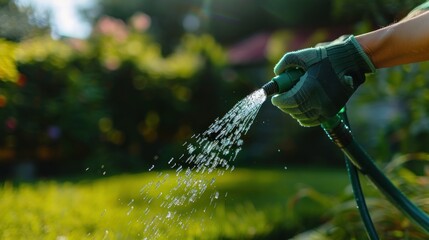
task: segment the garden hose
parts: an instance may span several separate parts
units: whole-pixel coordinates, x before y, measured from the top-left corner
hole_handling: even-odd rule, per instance
[[[351,184],[357,206],[359,212],[368,236],[369,240],[380,240],[376,230],[370,215],[361,185],[358,171],[357,167],[353,164],[344,153],[344,158],[346,167]],[[343,120],[346,125],[350,128],[346,111],[346,106],[340,111],[339,115]]]
[[[349,178],[351,182],[352,187],[358,209],[368,235],[369,239],[373,240],[377,240],[379,239],[371,218],[368,210],[359,179],[358,171],[356,167],[352,164],[345,154],[345,161]],[[299,69],[292,69],[287,71],[282,74],[275,77],[270,81],[262,87],[268,97],[272,95],[290,90],[303,74],[303,71]],[[347,117],[345,111],[341,110],[339,114],[343,117],[343,118],[347,123]]]
[[[369,178],[393,205],[401,211],[418,226],[422,228],[427,233],[429,233],[429,216],[413,203],[398,189],[392,183],[375,164],[373,160],[355,140],[349,128],[342,117],[341,112],[321,124],[322,127],[328,136],[342,151],[354,166],[358,170],[369,177]],[[267,96],[289,91],[299,79],[303,75],[303,71],[299,69],[292,69],[275,77],[262,87]],[[378,239],[376,233],[369,216],[361,189],[356,182],[357,180],[352,168],[349,172],[352,183],[358,191],[354,192],[357,203],[359,207],[363,207],[360,212],[363,221],[371,239]]]
[[[400,210],[418,226],[422,228],[427,233],[429,233],[429,216],[413,203],[398,189],[394,185],[382,172],[375,164],[373,160],[354,139],[350,130],[338,114],[334,117],[321,125],[322,127],[330,138],[342,151],[358,169],[361,172],[369,177],[370,179],[392,204]]]

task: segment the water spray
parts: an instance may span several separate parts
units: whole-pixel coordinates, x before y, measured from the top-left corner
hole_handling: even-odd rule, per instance
[[[343,152],[346,157],[346,164],[358,208],[370,239],[379,239],[367,208],[359,180],[358,171],[367,176],[377,187],[382,194],[397,208],[415,224],[429,234],[429,216],[406,197],[386,176],[375,164],[374,161],[355,140],[348,124],[346,113],[344,107],[337,115],[333,116],[320,125],[333,143]],[[263,86],[262,88],[268,97],[277,94],[287,92],[298,82],[304,71],[298,68],[289,70],[275,77]],[[330,73],[323,75],[314,75],[320,72],[316,69],[306,73],[311,77],[312,75],[318,78],[331,79],[334,75],[329,76]]]

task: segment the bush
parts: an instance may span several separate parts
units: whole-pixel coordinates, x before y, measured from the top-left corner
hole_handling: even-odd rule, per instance
[[[369,211],[380,239],[426,239],[427,234],[388,201],[372,187],[364,184]],[[429,155],[425,153],[417,153],[415,154],[408,154],[395,157],[383,170],[396,186],[404,192],[406,196],[424,211],[429,213],[429,204],[427,197],[429,176],[427,171],[420,171],[416,172],[409,167],[411,163],[420,165],[427,169],[427,161],[429,161]],[[315,229],[296,236],[295,240],[304,239],[366,239],[367,235],[361,219],[356,208],[356,204],[354,198],[340,203],[332,209],[332,214],[333,218],[325,224]]]
[[[224,107],[217,102],[221,91],[224,95],[233,92],[224,90],[230,85],[216,82],[226,60],[224,50],[208,35],[186,35],[173,53],[167,56],[163,56],[159,45],[146,32],[140,32],[120,22],[109,18],[100,22],[98,28],[88,40],[65,39],[55,40],[47,36],[32,38],[16,44],[1,43],[0,47],[11,49],[15,46],[18,74],[11,58],[0,58],[10,65],[1,65],[0,77],[14,79],[18,83],[0,82],[1,119],[5,119],[6,127],[0,129],[2,135],[0,157],[4,162],[37,161],[48,173],[52,173],[51,166],[60,172],[71,172],[84,169],[86,159],[103,159],[105,165],[109,162],[119,169],[128,170],[151,164],[154,158],[164,149],[174,149],[178,142],[191,135],[195,128],[208,126],[214,115],[222,111]]]

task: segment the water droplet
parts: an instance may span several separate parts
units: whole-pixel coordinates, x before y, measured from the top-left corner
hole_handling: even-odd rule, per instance
[[[147,215],[150,211],[149,207],[148,209],[147,207],[144,211],[144,215]]]
[[[106,171],[103,171],[102,175],[104,175],[102,176],[106,175]]]
[[[193,194],[191,197],[190,196],[188,201],[193,203],[194,201],[195,203],[196,198],[196,194]]]
[[[155,166],[153,164],[148,170],[148,171],[152,171],[153,170]]]
[[[219,197],[219,192],[216,192],[214,196],[215,199],[218,199]]]
[[[189,144],[187,148],[188,149],[188,153],[191,154],[196,150],[196,147],[191,144]]]
[[[289,168],[286,166],[283,168],[286,170]]]
[[[176,174],[177,172],[176,176],[180,175],[179,174],[183,169],[182,165],[181,167],[180,165],[176,170]]]
[[[133,207],[132,205],[127,213],[127,216],[129,216],[134,209],[134,205]]]
[[[156,198],[157,199],[159,199],[163,194],[161,191]]]
[[[90,168],[88,166],[85,170],[85,171],[89,171]]]
[[[192,172],[190,168],[188,167],[186,171],[185,175],[189,177],[190,176]]]
[[[212,178],[210,182],[210,185],[213,185],[215,183],[216,179],[214,178]]]
[[[278,152],[280,152],[280,149],[278,149]]]

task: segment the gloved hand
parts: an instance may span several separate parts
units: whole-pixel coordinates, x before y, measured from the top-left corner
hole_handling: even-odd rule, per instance
[[[276,106],[284,112],[289,114],[299,122],[303,126],[315,126],[319,125],[324,121],[338,113],[358,87],[365,79],[364,73],[376,72],[373,64],[362,48],[352,35],[345,38],[340,38],[328,44],[287,53],[283,56],[274,68],[274,72],[277,76],[291,68],[300,68],[306,72],[295,85],[292,89],[284,93],[276,95],[272,97],[272,104]]]

